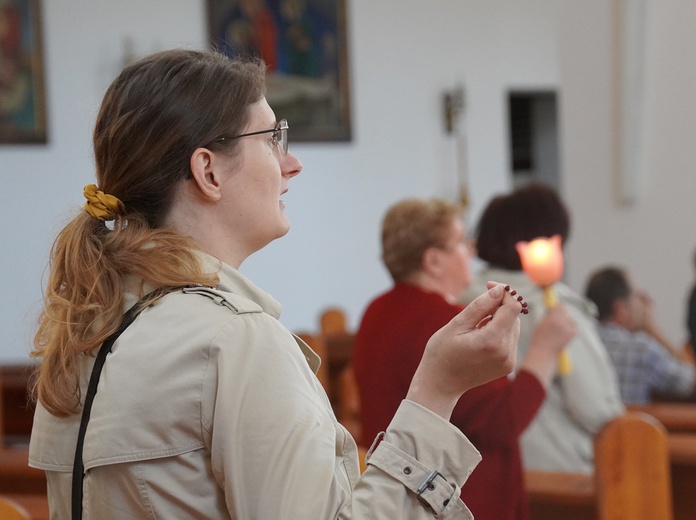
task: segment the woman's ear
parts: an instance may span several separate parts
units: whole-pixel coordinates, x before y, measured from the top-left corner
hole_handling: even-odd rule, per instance
[[[193,179],[202,196],[211,201],[217,201],[221,199],[221,188],[219,175],[216,174],[215,167],[220,167],[219,163],[217,163],[215,154],[206,148],[198,148],[192,154],[190,160],[190,167]]]
[[[440,258],[440,250],[435,247],[428,247],[423,253],[421,261],[421,269],[425,272],[435,277],[439,277],[441,272],[440,265],[441,265]]]

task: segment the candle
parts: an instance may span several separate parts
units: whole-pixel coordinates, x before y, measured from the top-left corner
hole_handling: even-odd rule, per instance
[[[561,278],[564,268],[560,234],[549,238],[538,238],[528,242],[517,242],[516,248],[521,260],[523,270],[531,280],[542,288],[546,308],[552,308],[558,304],[558,298],[553,285]],[[564,376],[573,370],[567,350],[564,349],[559,358],[559,373]]]

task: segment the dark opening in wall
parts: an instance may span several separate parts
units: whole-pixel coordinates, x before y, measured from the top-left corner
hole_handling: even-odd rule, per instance
[[[510,91],[508,97],[509,131],[510,143],[509,156],[513,183],[517,186],[534,180],[543,181],[559,189],[560,179],[557,122],[556,93],[552,91]]]
[[[527,95],[515,94],[511,94],[509,100],[510,124],[511,148],[512,171],[529,170],[533,168],[533,146],[532,97]]]

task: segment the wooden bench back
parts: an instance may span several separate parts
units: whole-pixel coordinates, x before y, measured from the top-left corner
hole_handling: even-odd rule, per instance
[[[360,406],[358,389],[355,381],[352,364],[352,346],[355,336],[347,329],[347,318],[345,312],[339,307],[331,307],[326,309],[320,314],[319,321],[320,332],[327,346],[328,363],[330,367],[329,373],[330,383],[330,394],[337,418],[348,430],[355,439],[359,441],[361,435]],[[336,356],[345,358],[339,361]],[[339,348],[343,352],[338,352]]]
[[[343,334],[347,333],[347,321],[346,316],[343,310],[337,307],[332,307],[324,310],[320,316],[320,331],[322,335],[327,336],[338,334]]]
[[[7,520],[31,520],[31,516],[23,507],[13,500],[7,497],[0,497],[0,519]]]
[[[669,433],[696,433],[696,405],[692,402],[654,402],[644,405],[631,405],[627,406],[627,410],[646,413],[656,418],[666,428]]]
[[[595,481],[597,493],[599,520],[673,520],[669,450],[666,429],[654,418],[644,413],[628,412],[605,425],[595,437],[594,445],[595,453]]]
[[[14,364],[0,365],[0,431],[2,435],[0,446],[24,445],[28,443],[33,422],[34,405],[29,398],[29,389],[30,381],[34,368],[33,364],[27,363],[25,364]]]

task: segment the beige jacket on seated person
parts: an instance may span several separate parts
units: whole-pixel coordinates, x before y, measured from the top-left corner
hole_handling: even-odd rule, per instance
[[[220,284],[215,290],[201,288],[171,293],[144,311],[116,342],[104,365],[85,440],[83,457],[85,468],[83,510],[84,520],[147,519],[392,519],[473,518],[459,498],[460,488],[481,457],[457,428],[414,402],[404,401],[364,472],[360,477],[356,443],[334,417],[328,398],[315,375],[320,358],[279,323],[279,304],[232,268],[223,264],[219,272]],[[52,520],[70,519],[71,475],[80,415],[59,419],[37,405],[30,447],[30,466],[46,470]],[[81,362],[81,394],[84,398],[94,357],[85,355]],[[417,497],[417,489],[437,469],[434,486]],[[219,267],[218,261],[207,256],[206,262]]]
[[[554,286],[559,302],[566,306],[577,327],[577,335],[568,343],[567,350],[572,366],[572,371],[565,375],[556,374],[551,385],[548,389],[545,401],[536,417],[524,433],[521,440],[524,467],[529,470],[592,473],[594,469],[594,458],[593,445],[594,436],[606,423],[625,412],[613,364],[598,332],[594,305],[559,281]],[[471,300],[475,291],[485,286],[486,280],[504,280],[519,292],[528,304],[529,315],[522,320],[518,348],[518,368],[528,351],[535,326],[546,312],[543,290],[530,281],[523,271],[510,271],[486,267],[476,275],[474,282],[461,299],[466,302]]]

